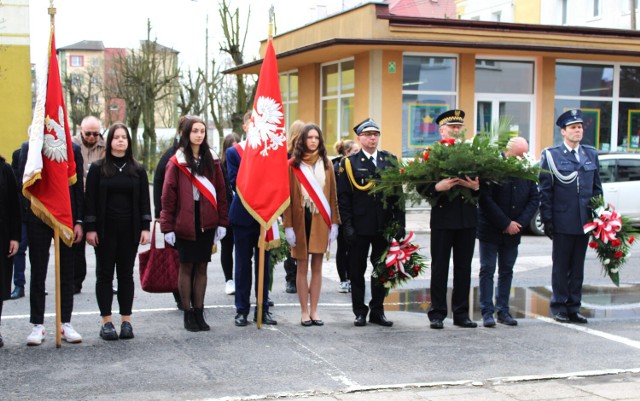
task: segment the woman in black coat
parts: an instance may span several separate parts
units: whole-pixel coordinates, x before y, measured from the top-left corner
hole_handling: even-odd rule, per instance
[[[13,257],[17,253],[21,234],[21,222],[20,209],[18,197],[18,189],[13,170],[10,165],[6,163],[4,157],[0,154],[0,319],[2,314],[3,301],[10,299]],[[0,348],[4,345],[1,333],[0,335]]]
[[[127,127],[119,122],[111,126],[107,134],[105,158],[92,164],[87,175],[85,209],[85,223],[87,243],[95,247],[97,256],[99,262],[96,267],[96,295],[102,321],[100,336],[105,340],[118,340],[118,335],[112,321],[111,305],[113,298],[112,283],[115,270],[117,274],[118,286],[118,301],[122,323],[119,339],[130,339],[134,337],[131,321],[132,307],[134,293],[133,270],[139,245],[149,244],[151,215],[148,178],[145,169],[134,159],[131,147],[131,137]]]

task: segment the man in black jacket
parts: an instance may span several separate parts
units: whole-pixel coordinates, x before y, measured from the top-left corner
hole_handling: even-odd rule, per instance
[[[345,238],[350,244],[349,253],[349,277],[351,281],[353,311],[356,316],[354,326],[365,326],[367,313],[369,313],[369,322],[389,327],[394,323],[386,318],[383,305],[386,291],[384,287],[372,279],[371,284],[371,300],[368,307],[364,302],[365,292],[365,282],[364,275],[367,268],[367,257],[371,248],[370,262],[376,264],[389,244],[382,233],[389,223],[395,221],[401,226],[397,239],[404,237],[405,215],[404,210],[395,202],[388,200],[386,206],[380,195],[371,195],[369,191],[373,183],[369,180],[380,177],[376,170],[391,167],[395,156],[386,151],[377,149],[380,136],[380,128],[370,117],[353,128],[362,147],[360,151],[343,159],[340,165],[340,172],[337,185],[339,208]]]
[[[13,275],[14,289],[11,294],[11,299],[14,300],[21,298],[25,296],[25,290],[26,280],[25,276],[26,266],[26,257],[27,241],[26,226],[23,220],[22,224],[21,237],[18,251],[13,260]],[[22,176],[19,175],[19,168],[21,148],[18,148],[13,152],[11,166],[12,166],[18,187],[18,193],[20,200],[22,197]]]
[[[27,234],[29,246],[29,257],[31,268],[30,299],[30,322],[34,325],[31,333],[27,338],[27,345],[40,345],[45,338],[44,316],[45,308],[45,284],[49,260],[50,245],[54,234],[52,229],[32,213],[29,202],[25,200],[23,208],[27,229]],[[62,335],[62,339],[71,343],[78,343],[82,341],[82,337],[74,330],[70,323],[73,306],[74,280],[74,254],[72,248],[60,242],[60,280]],[[74,158],[76,165],[77,182],[69,187],[72,213],[74,224],[74,243],[80,242],[83,237],[83,216],[84,198],[83,161],[80,146],[73,143]],[[21,150],[19,176],[23,177],[30,143],[24,142]]]
[[[497,322],[514,327],[518,322],[512,317],[509,311],[509,298],[514,266],[517,256],[522,232],[529,223],[538,208],[539,196],[537,184],[530,180],[514,178],[500,184],[487,183],[482,185],[479,203],[477,237],[479,241],[480,264],[479,283],[479,295],[484,327],[494,327],[496,323],[493,314],[497,308]],[[519,137],[514,137],[508,143],[503,157],[522,157],[528,150],[528,144],[525,138]],[[493,295],[493,279],[496,268],[496,258],[498,262],[498,277],[495,297],[496,301],[494,308]]]

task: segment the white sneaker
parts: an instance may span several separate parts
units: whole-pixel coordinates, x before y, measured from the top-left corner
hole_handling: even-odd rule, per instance
[[[61,326],[61,338],[65,341],[69,343],[78,343],[82,342],[82,338],[80,334],[76,332],[74,328],[72,327],[71,323],[63,323]]]
[[[31,333],[27,338],[27,345],[32,346],[37,346],[41,344],[45,339],[46,331],[45,332],[45,327],[42,325],[34,325]]]
[[[339,293],[345,293],[349,292],[349,282],[345,281],[341,282],[340,281],[339,288]]]
[[[226,283],[225,288],[225,292],[227,295],[231,295],[235,294],[235,285],[234,280],[228,280]]]

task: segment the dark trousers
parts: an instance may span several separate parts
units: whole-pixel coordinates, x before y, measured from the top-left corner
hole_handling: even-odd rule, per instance
[[[349,262],[348,259],[348,251],[349,245],[344,237],[343,228],[340,224],[338,233],[336,255],[335,254],[337,272],[339,276],[341,282],[347,281],[348,279]]]
[[[438,229],[431,229],[430,248],[432,257],[430,290],[431,298],[431,304],[428,314],[430,320],[447,318],[448,313],[446,298],[450,257],[453,249],[453,277],[452,306],[454,322],[468,317],[471,267],[475,243],[476,228],[467,228],[454,230]]]
[[[99,262],[96,268],[96,296],[101,316],[110,316],[112,313],[113,287],[114,270],[117,275],[118,289],[117,297],[121,315],[127,316],[131,315],[134,293],[133,270],[139,242],[139,238],[134,238],[131,222],[125,219],[111,219],[105,226],[104,234],[98,238],[99,242],[96,251]]]
[[[27,223],[27,229],[29,257],[31,268],[30,297],[30,323],[35,324],[43,324],[45,309],[45,285],[48,268],[50,247],[54,234],[52,228],[39,221]],[[70,322],[73,308],[73,291],[74,259],[72,249],[60,241],[60,286],[61,308],[61,319],[62,323]]]
[[[26,283],[25,273],[26,269],[26,252],[28,244],[26,223],[22,223],[21,239],[19,245],[18,251],[13,258],[13,278],[14,286],[19,287],[24,287]]]
[[[254,258],[254,266],[256,279],[255,288],[257,296],[258,284],[257,282],[259,262],[259,254],[258,241],[260,233],[260,226],[257,224],[249,226],[242,226],[234,225],[233,229],[235,253],[235,284],[236,288],[235,297],[235,304],[237,313],[248,315],[251,305],[250,300],[253,274],[252,269],[252,258]],[[269,252],[265,252],[263,294],[263,312],[269,312],[269,307],[268,303],[269,293],[270,271]]]
[[[509,299],[513,273],[513,268],[517,258],[518,252],[518,245],[512,245],[496,244],[484,241],[479,241],[480,261],[479,284],[479,298],[482,316],[493,313],[496,308],[499,315],[502,313],[509,313]],[[496,269],[496,259],[498,266],[498,274],[497,285],[495,293],[495,309],[493,299],[494,291],[494,276]]]
[[[224,275],[225,277],[225,282],[233,279],[233,269],[234,265],[233,258],[234,242],[233,229],[229,227],[224,238],[220,242],[220,258]]]
[[[289,253],[283,264],[284,265],[285,273],[285,278],[286,282],[291,282],[296,283],[297,267],[297,261],[296,259],[291,257],[290,253]]]
[[[581,299],[582,287],[584,276],[584,264],[588,240],[588,235],[577,235],[554,233],[553,237],[552,258],[553,262],[552,273],[552,294],[550,302],[551,313],[556,314],[561,312],[568,313],[574,313],[579,312],[581,304]]]
[[[81,289],[87,272],[86,265],[86,257],[85,253],[86,243],[86,238],[83,237],[82,241],[73,245],[74,261],[74,285],[76,289]]]
[[[384,309],[383,305],[386,292],[385,287],[378,285],[372,278],[371,283],[371,300],[368,308],[364,301],[365,295],[365,280],[364,276],[367,268],[367,258],[369,254],[369,250],[371,247],[371,254],[370,259],[371,263],[375,265],[379,260],[388,245],[386,240],[382,235],[367,236],[357,235],[351,245],[349,252],[349,262],[350,266],[349,275],[351,281],[352,307],[353,311],[356,316],[362,315],[366,316],[369,311],[374,315],[380,315],[384,314]]]

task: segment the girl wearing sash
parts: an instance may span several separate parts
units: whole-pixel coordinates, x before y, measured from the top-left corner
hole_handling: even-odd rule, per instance
[[[184,313],[184,328],[189,331],[207,331],[211,329],[204,319],[204,301],[207,282],[207,265],[210,261],[213,244],[225,236],[228,223],[227,203],[225,184],[219,158],[208,146],[205,123],[197,117],[188,116],[182,127],[179,148],[167,165],[162,193],[161,229],[168,243],[175,244],[179,252],[180,265],[178,286]],[[192,271],[194,275],[193,289],[191,283]],[[194,307],[190,308],[192,297]]]
[[[134,337],[131,320],[134,291],[133,270],[139,245],[149,244],[151,215],[149,186],[146,170],[134,159],[131,144],[131,136],[127,127],[120,123],[115,123],[109,129],[106,142],[105,158],[91,164],[87,176],[85,196],[85,226],[87,243],[96,248],[96,296],[102,320],[100,337],[105,340],[130,339]],[[113,294],[112,283],[115,271],[118,283],[118,292],[117,296],[121,318],[121,328],[119,336],[112,321],[112,309]]]
[[[289,162],[290,197],[291,203],[284,213],[284,223],[286,238],[291,247],[291,254],[297,261],[296,283],[301,310],[301,325],[306,327],[314,325],[320,326],[324,324],[319,318],[317,309],[322,283],[322,259],[331,242],[337,238],[340,220],[338,210],[336,185],[333,167],[327,156],[321,129],[316,124],[307,124],[302,130],[294,148],[292,157]],[[307,277],[309,259],[311,259],[311,281]]]

